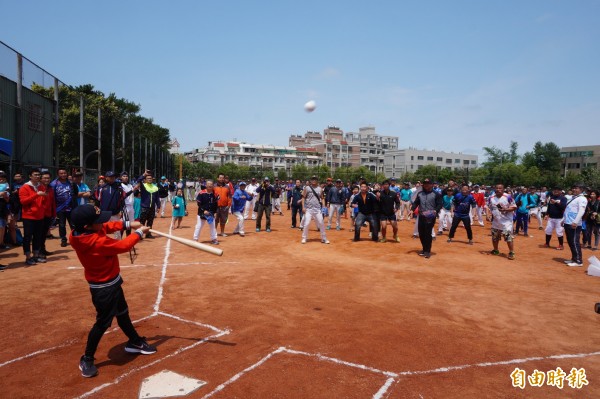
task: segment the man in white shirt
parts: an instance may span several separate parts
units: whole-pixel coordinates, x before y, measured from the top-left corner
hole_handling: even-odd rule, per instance
[[[504,239],[508,246],[509,250],[508,260],[515,260],[514,246],[513,225],[513,218],[517,206],[513,198],[509,195],[504,194],[504,184],[497,184],[495,188],[494,196],[490,196],[488,206],[493,218],[491,231],[493,248],[491,255],[499,255],[500,253],[498,248],[500,240]]]
[[[133,221],[135,214],[133,204],[134,204],[133,187],[129,181],[129,174],[125,171],[121,173],[121,183],[122,189],[126,196],[124,200],[124,206],[123,213],[125,218],[125,213],[127,213],[127,220]]]
[[[259,185],[256,180],[256,178],[252,178],[251,183],[247,185],[246,190],[247,193],[252,196],[252,200],[246,202],[244,213],[244,219],[247,220],[251,209],[252,214],[251,215],[252,220],[256,220],[256,214],[254,210],[255,205],[258,198],[256,194],[256,190],[258,189]]]
[[[573,194],[567,203],[563,218],[565,233],[572,256],[570,260],[564,260],[568,267],[581,267],[583,263],[582,258],[580,239],[582,228],[582,221],[587,205],[587,198],[583,195],[584,185],[582,184],[577,184],[572,189]]]

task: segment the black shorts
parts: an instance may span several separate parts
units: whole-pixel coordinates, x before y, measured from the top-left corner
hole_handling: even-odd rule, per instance
[[[379,221],[388,221],[392,222],[397,220],[395,214],[391,215],[380,215],[379,219],[381,220]]]

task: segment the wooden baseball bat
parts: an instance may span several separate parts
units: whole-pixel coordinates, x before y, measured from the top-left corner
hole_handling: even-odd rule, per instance
[[[191,247],[219,256],[222,256],[223,250],[204,244],[196,242],[196,241],[179,237],[152,229],[149,229],[151,233],[167,238],[171,239],[178,242]]]

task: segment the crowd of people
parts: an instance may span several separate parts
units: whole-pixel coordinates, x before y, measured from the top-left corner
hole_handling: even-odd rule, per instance
[[[130,319],[122,285],[118,255],[130,250],[143,238],[154,238],[151,231],[155,217],[165,217],[167,206],[171,208],[171,229],[179,229],[191,203],[195,201],[198,209],[193,239],[198,241],[204,227],[208,226],[211,243],[218,246],[220,237],[227,237],[226,229],[230,217],[233,221],[231,234],[245,237],[245,221],[252,220],[256,233],[271,233],[271,214],[283,215],[284,203],[290,213],[291,228],[301,230],[300,243],[306,245],[313,219],[322,244],[331,244],[326,233],[332,229],[343,230],[346,222],[356,242],[364,228],[373,244],[388,242],[388,224],[391,230],[391,242],[400,242],[398,222],[414,220],[413,238],[420,238],[422,249],[417,254],[430,259],[434,239],[448,231],[447,243],[453,245],[460,224],[464,226],[468,245],[473,245],[472,226],[475,220],[481,226],[491,222],[492,255],[500,255],[499,242],[506,241],[509,261],[515,259],[515,235],[529,236],[530,221],[536,220],[538,229],[545,230],[545,247],[563,251],[565,235],[572,256],[564,262],[571,267],[580,267],[583,263],[582,248],[597,250],[600,239],[599,192],[578,183],[565,192],[562,188],[506,187],[501,183],[488,187],[450,181],[444,186],[427,178],[413,185],[408,181],[398,186],[394,178],[370,184],[363,179],[354,183],[329,178],[323,183],[314,175],[309,181],[268,179],[233,182],[221,173],[213,180],[200,178],[195,182],[173,181],[162,175],[158,180],[149,169],[133,180],[127,172],[107,171],[92,189],[83,182],[83,173],[75,170],[70,176],[66,169],[59,169],[55,177],[47,170],[31,169],[27,181],[17,172],[9,185],[5,172],[0,171],[0,241],[7,249],[21,238],[26,265],[31,266],[47,262],[46,240],[50,237],[53,226],[57,225],[61,248],[72,245],[82,265],[96,311],[96,320],[89,333],[85,350],[78,363],[82,377],[94,377],[99,373],[93,359],[100,340],[115,318],[128,340],[124,349],[127,353],[150,355],[158,350],[137,332]],[[550,245],[555,233],[558,245]],[[17,221],[22,223],[22,235],[18,229]],[[595,310],[600,313],[600,303]],[[67,225],[71,231],[67,237]]]
[[[579,184],[565,191],[559,187],[552,188],[488,186],[450,181],[443,185],[429,179],[398,184],[394,178],[378,183],[369,183],[363,179],[353,182],[329,178],[322,182],[315,176],[307,181],[268,179],[232,182],[227,175],[220,174],[213,180],[200,178],[193,182],[156,177],[148,170],[132,180],[126,172],[119,174],[109,170],[99,178],[96,186],[91,188],[82,181],[83,174],[77,170],[71,175],[64,169],[59,169],[54,177],[49,172],[32,169],[27,182],[19,172],[14,175],[12,186],[8,185],[6,174],[0,170],[0,240],[5,246],[18,245],[20,236],[27,265],[47,262],[46,238],[52,237],[51,229],[57,224],[62,247],[68,246],[67,225],[73,230],[70,214],[79,204],[94,203],[100,210],[111,212],[111,220],[137,221],[151,228],[156,217],[165,217],[165,210],[170,207],[171,229],[179,229],[192,201],[196,203],[198,211],[192,239],[199,240],[203,227],[208,227],[211,243],[218,246],[220,237],[226,237],[230,234],[245,237],[245,222],[252,219],[256,233],[271,232],[271,216],[277,214],[284,217],[284,210],[289,211],[291,228],[301,230],[300,243],[307,243],[312,220],[323,244],[330,244],[326,233],[333,228],[338,231],[346,224],[355,241],[359,241],[363,230],[368,227],[368,238],[374,242],[400,241],[398,223],[414,220],[413,237],[420,239],[422,246],[419,255],[429,259],[433,242],[447,231],[447,243],[453,243],[460,224],[464,227],[468,244],[473,245],[472,225],[476,222],[480,227],[491,222],[492,254],[499,255],[498,242],[504,240],[508,247],[508,259],[515,259],[514,237],[520,234],[528,238],[531,222],[546,233],[545,246],[550,247],[553,233],[557,238],[556,250],[564,250],[564,235],[572,257],[565,262],[572,266],[582,265],[582,248],[597,250],[600,242],[600,224],[598,192]],[[234,221],[232,231],[226,232],[228,218]],[[17,228],[17,221],[22,221],[23,233]],[[149,230],[145,237],[154,238]]]

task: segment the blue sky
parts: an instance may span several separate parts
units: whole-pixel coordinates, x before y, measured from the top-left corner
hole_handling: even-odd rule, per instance
[[[209,140],[236,140],[262,144],[287,145],[289,136],[336,125],[347,132],[374,125],[378,134],[399,136],[399,146],[482,154],[482,146],[508,147],[511,140],[518,141],[520,152],[529,151],[536,141],[552,141],[561,146],[600,144],[600,0],[555,1],[352,1],[111,1],[0,1],[0,39],[70,85],[91,84],[107,94],[111,92],[142,105],[142,114],[169,130],[186,151],[206,145]],[[312,98],[318,105],[314,113],[304,113],[303,104]]]

